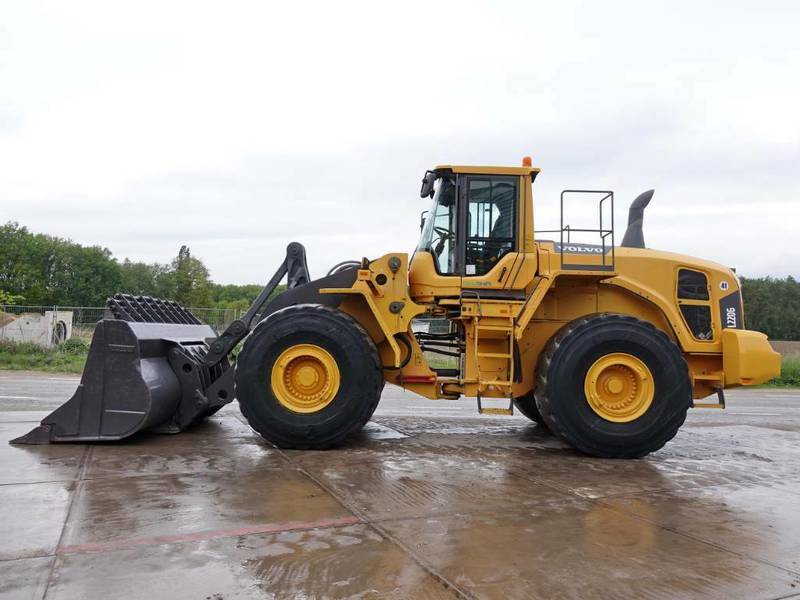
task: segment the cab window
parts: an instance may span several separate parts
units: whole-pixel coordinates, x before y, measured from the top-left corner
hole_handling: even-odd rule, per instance
[[[501,257],[516,248],[516,220],[518,189],[518,178],[505,176],[470,176],[467,181],[467,226],[464,274],[468,276],[479,276],[488,273]]]
[[[456,274],[456,224],[457,220],[455,179],[451,177],[442,177],[436,181],[432,207],[428,213],[422,232],[418,250],[430,252],[434,259],[439,274]]]
[[[701,272],[688,269],[680,269],[678,273],[677,290],[678,303],[683,317],[694,338],[703,341],[712,340],[714,336],[707,276]]]

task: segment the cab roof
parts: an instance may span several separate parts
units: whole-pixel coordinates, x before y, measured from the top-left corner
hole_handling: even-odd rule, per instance
[[[540,168],[524,166],[520,167],[494,166],[480,166],[458,165],[438,165],[432,170],[437,171],[448,171],[453,173],[476,174],[513,175],[522,176],[541,172]]]

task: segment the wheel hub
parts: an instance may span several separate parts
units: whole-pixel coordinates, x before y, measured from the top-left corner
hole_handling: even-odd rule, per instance
[[[654,397],[654,383],[651,372],[645,363],[635,356],[624,353],[612,353],[597,360],[589,369],[585,377],[584,390],[588,404],[597,415],[608,421],[623,423],[633,421],[645,413],[651,405]]]
[[[272,391],[282,406],[294,412],[303,413],[311,413],[319,411],[326,407],[334,398],[339,389],[340,375],[335,359],[323,348],[310,344],[299,344],[288,348],[281,353],[272,368],[271,379]]]

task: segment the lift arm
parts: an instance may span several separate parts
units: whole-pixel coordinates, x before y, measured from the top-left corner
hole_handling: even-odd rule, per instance
[[[224,332],[217,337],[208,340],[209,350],[204,359],[204,363],[208,366],[212,366],[218,363],[229,354],[238,343],[247,336],[252,329],[253,322],[262,310],[263,306],[267,301],[284,276],[287,276],[287,288],[293,288],[308,283],[310,279],[306,259],[305,249],[303,245],[293,241],[287,246],[286,257],[275,273],[243,316],[231,322]]]

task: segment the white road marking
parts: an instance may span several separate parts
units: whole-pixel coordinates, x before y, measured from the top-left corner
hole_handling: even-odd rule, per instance
[[[765,413],[761,412],[741,411],[736,411],[726,410],[725,413],[732,415],[755,416],[781,416],[781,413]]]
[[[44,397],[22,396],[10,396],[0,395],[0,399],[5,400],[47,400],[49,399]]]
[[[33,383],[44,381],[54,381],[78,383],[81,379],[77,376],[73,377],[39,377],[39,376],[27,378],[16,376],[9,376],[0,374],[0,381],[4,382]]]

